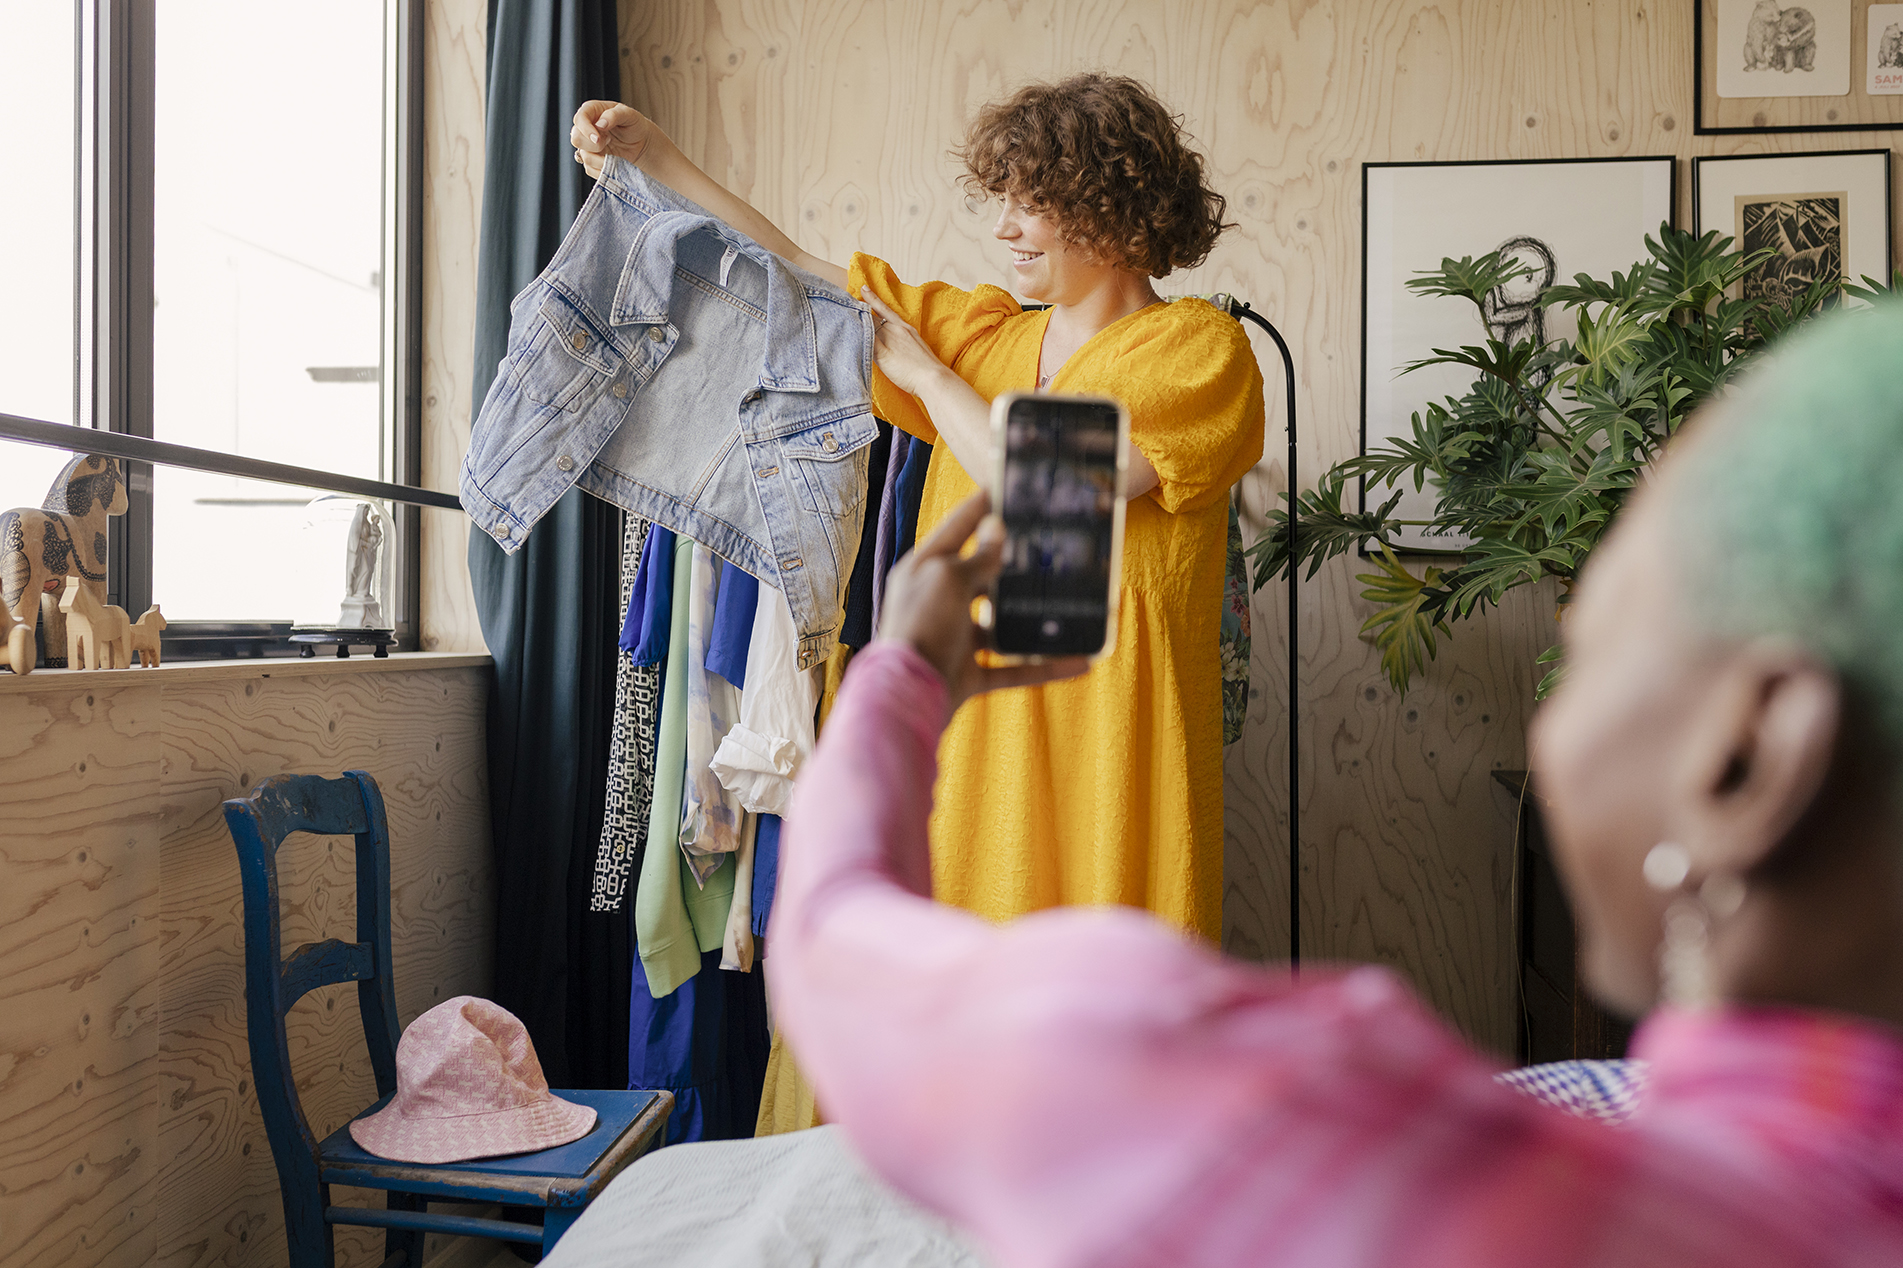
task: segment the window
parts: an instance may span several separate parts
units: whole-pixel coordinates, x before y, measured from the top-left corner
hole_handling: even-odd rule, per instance
[[[0,157],[11,190],[0,264],[0,415],[65,424],[210,451],[208,456],[128,463],[133,508],[112,526],[111,599],[135,614],[157,600],[176,632],[189,636],[194,623],[335,624],[344,570],[337,504],[312,503],[338,488],[396,495],[375,504],[391,543],[383,622],[414,646],[416,512],[391,485],[414,485],[418,456],[416,270],[420,260],[420,0],[334,0],[318,8],[252,0],[0,0],[0,106],[10,120]],[[0,508],[39,505],[69,453],[0,439]],[[304,469],[300,484],[257,479],[263,462]]]

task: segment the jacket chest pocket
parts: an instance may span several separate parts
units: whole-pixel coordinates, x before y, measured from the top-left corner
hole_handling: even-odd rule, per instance
[[[531,351],[521,359],[517,371],[522,392],[533,401],[566,412],[577,412],[591,401],[597,392],[622,371],[624,361],[610,340],[603,336],[578,308],[553,295],[544,302],[537,317],[540,327],[530,345]]]
[[[857,512],[865,500],[869,447],[879,432],[870,414],[830,421],[782,438],[781,449],[802,503],[810,511],[842,519]]]

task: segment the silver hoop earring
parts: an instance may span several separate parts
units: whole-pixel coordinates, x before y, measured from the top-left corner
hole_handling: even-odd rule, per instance
[[[1645,880],[1656,891],[1675,894],[1664,913],[1660,958],[1661,993],[1666,1002],[1681,1008],[1708,1008],[1718,1003],[1710,969],[1709,950],[1714,921],[1730,918],[1742,907],[1747,889],[1742,879],[1731,873],[1713,873],[1694,890],[1685,889],[1691,870],[1691,856],[1682,845],[1663,841],[1649,850],[1643,865]]]

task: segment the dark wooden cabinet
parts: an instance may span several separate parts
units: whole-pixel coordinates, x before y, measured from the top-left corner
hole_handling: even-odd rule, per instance
[[[1493,777],[1521,801],[1518,822],[1518,925],[1522,1010],[1521,1055],[1527,1065],[1571,1059],[1602,1059],[1624,1057],[1632,1026],[1599,1006],[1586,989],[1578,967],[1574,925],[1544,829],[1540,797],[1528,788],[1526,771],[1496,771]]]

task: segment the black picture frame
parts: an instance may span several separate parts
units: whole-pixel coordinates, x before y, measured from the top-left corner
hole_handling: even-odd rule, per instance
[[[1714,64],[1707,54],[1705,11],[1708,0],[1693,0],[1693,133],[1700,136],[1839,133],[1903,130],[1903,95],[1880,98],[1895,103],[1888,120],[1809,123],[1772,123],[1744,125],[1721,125],[1708,121],[1705,108],[1707,69]],[[1875,100],[1861,88],[1861,65],[1855,53],[1863,45],[1862,26],[1859,20],[1874,0],[1853,0],[1851,89],[1848,98]],[[1826,101],[1834,98],[1764,99]],[[1714,101],[1718,100],[1714,78],[1711,94]]]
[[[1746,166],[1755,163],[1787,159],[1870,158],[1879,159],[1883,169],[1884,196],[1881,202],[1883,217],[1882,239],[1885,247],[1888,268],[1895,268],[1894,233],[1894,151],[1886,148],[1811,151],[1699,156],[1692,160],[1691,208],[1694,226],[1700,234],[1713,226],[1703,225],[1701,196],[1704,172],[1718,165],[1731,164]]]
[[[1535,167],[1647,163],[1664,164],[1667,178],[1666,215],[1662,222],[1676,229],[1679,225],[1678,204],[1678,157],[1670,154],[1514,159],[1368,161],[1361,164],[1361,297],[1359,378],[1358,382],[1359,438],[1358,453],[1366,454],[1369,444],[1369,335],[1370,303],[1369,252],[1370,240],[1370,175],[1374,170],[1408,168],[1468,168]],[[1401,544],[1394,548],[1403,557],[1444,557],[1465,554],[1463,549],[1439,549]],[[1358,481],[1359,506],[1364,512],[1369,505],[1366,476]],[[1636,263],[1645,249],[1640,242],[1632,259]],[[1359,553],[1365,557],[1370,553],[1365,543]]]

